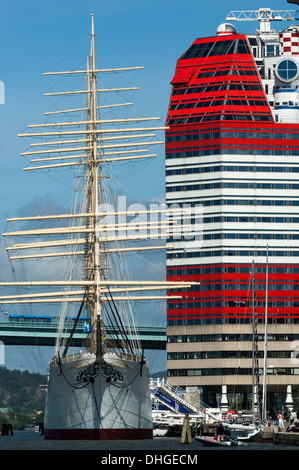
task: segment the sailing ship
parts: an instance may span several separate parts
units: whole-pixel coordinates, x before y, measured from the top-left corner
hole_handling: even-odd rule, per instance
[[[104,93],[134,90],[134,87],[98,89],[97,80],[100,73],[113,73],[142,68],[137,67],[102,69],[96,67],[94,19],[92,14],[90,44],[90,52],[85,70],[74,70],[62,72],[47,72],[47,75],[70,76],[85,76],[85,90],[53,93],[47,95],[82,94],[85,98],[85,107],[46,112],[47,118],[83,113],[85,119],[60,121],[28,126],[28,131],[19,135],[24,138],[38,139],[24,155],[32,159],[26,170],[49,170],[53,168],[74,168],[74,195],[70,213],[31,216],[8,219],[9,222],[29,222],[54,223],[53,227],[5,232],[4,237],[38,237],[37,241],[13,244],[7,248],[11,260],[67,260],[68,272],[65,280],[2,281],[1,286],[17,287],[21,291],[1,297],[2,304],[61,304],[59,327],[54,356],[49,368],[44,430],[44,439],[149,439],[153,437],[152,413],[148,366],[141,347],[131,341],[129,328],[136,333],[131,303],[137,300],[166,299],[168,288],[187,288],[190,283],[125,280],[123,275],[122,256],[131,250],[166,249],[169,245],[147,247],[143,246],[127,246],[127,242],[149,239],[167,239],[173,231],[176,209],[160,208],[155,211],[166,216],[153,224],[160,234],[151,235],[152,222],[137,222],[144,229],[137,234],[130,235],[130,230],[138,229],[127,221],[139,213],[135,211],[114,212],[108,204],[105,165],[112,165],[116,162],[154,157],[146,147],[162,144],[152,132],[165,130],[164,125],[145,125],[146,121],[156,120],[160,118],[102,119],[102,113],[108,106],[102,105],[97,97]],[[83,315],[87,325],[87,335],[81,350],[70,353],[73,338]],[[121,279],[115,279],[112,265],[115,258],[120,262],[116,271]],[[115,103],[112,108],[129,106],[133,103]],[[107,334],[108,324],[113,330],[113,336]],[[162,296],[149,294],[162,289]],[[24,287],[33,288],[24,294]],[[42,236],[53,238],[41,241]],[[150,141],[140,140],[151,137]]]

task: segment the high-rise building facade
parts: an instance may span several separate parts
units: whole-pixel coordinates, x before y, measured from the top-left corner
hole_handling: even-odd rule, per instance
[[[299,336],[299,46],[299,27],[291,26],[278,34],[266,27],[249,36],[237,33],[234,26],[223,23],[215,36],[198,39],[178,59],[174,75],[166,123],[169,128],[166,132],[166,203],[202,208],[201,236],[193,240],[172,239],[172,249],[167,252],[167,280],[199,281],[200,285],[179,293],[183,298],[167,301],[167,369],[169,379],[183,387],[201,387],[203,401],[211,405],[219,404],[225,386],[228,394],[243,394],[244,406],[249,406],[255,390],[263,394],[263,370],[268,371],[266,376],[268,408],[272,413],[285,406],[286,401],[299,408],[299,362],[297,355]]]

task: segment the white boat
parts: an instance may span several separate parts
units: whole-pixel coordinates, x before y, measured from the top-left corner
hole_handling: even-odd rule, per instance
[[[222,425],[224,429],[227,428],[233,436],[240,440],[252,440],[262,435],[263,431],[263,425],[259,424],[254,421],[254,416],[250,415],[243,415],[245,416],[240,416],[229,422],[223,422]]]
[[[252,425],[247,425],[249,426],[243,425],[239,425],[229,424],[231,425],[226,425],[228,428],[238,440],[251,440],[255,437],[256,437],[260,436],[263,432],[263,427],[259,427]]]
[[[156,223],[135,221],[135,217],[150,210],[117,211],[108,199],[110,168],[117,162],[154,157],[147,148],[161,143],[153,132],[165,130],[158,118],[132,118],[104,119],[102,114],[106,109],[130,107],[132,103],[121,102],[102,106],[98,101],[98,95],[136,90],[134,86],[98,89],[97,78],[100,73],[114,75],[143,67],[101,69],[96,67],[94,23],[92,14],[90,52],[85,69],[62,72],[48,72],[47,75],[70,78],[85,77],[86,89],[46,94],[60,98],[67,96],[85,96],[84,106],[46,112],[47,120],[53,117],[58,121],[28,126],[28,131],[19,135],[24,138],[37,139],[36,143],[31,143],[31,150],[22,154],[33,159],[25,170],[73,169],[74,191],[72,206],[68,214],[37,215],[10,219],[10,222],[32,223],[38,219],[44,228],[7,232],[4,236],[38,237],[35,241],[15,244],[8,248],[11,262],[38,260],[38,264],[50,259],[59,260],[66,259],[67,270],[64,280],[41,280],[2,282],[2,286],[33,289],[26,293],[22,290],[1,297],[1,303],[39,305],[44,303],[61,304],[59,332],[54,356],[49,368],[44,430],[44,439],[149,439],[153,437],[153,429],[148,367],[138,340],[134,321],[133,302],[166,299],[165,290],[180,287],[185,288],[192,283],[157,281],[127,280],[123,274],[123,257],[131,250],[166,249],[165,242],[148,247],[138,245],[138,241],[166,238],[172,233],[165,218],[170,212],[165,208],[154,211],[164,220]],[[86,338],[80,351],[70,354],[70,347],[78,325],[83,316],[87,326]],[[84,116],[77,120],[66,120],[65,115],[77,115]],[[113,328],[113,335],[108,336],[107,327]],[[160,289],[164,295],[152,294]],[[41,241],[41,236],[50,237],[45,241]],[[159,121],[154,124],[146,124],[147,121]],[[114,261],[118,262],[113,272]],[[155,230],[154,238],[150,228]]]

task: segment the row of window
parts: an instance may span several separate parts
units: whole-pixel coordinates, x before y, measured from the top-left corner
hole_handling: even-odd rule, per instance
[[[235,40],[217,41],[213,42],[199,43],[192,44],[184,54],[180,58],[180,60],[190,59],[195,58],[213,56],[233,54],[251,54],[251,52],[247,42],[245,39],[233,39]]]
[[[238,189],[260,189],[293,190],[299,190],[299,183],[269,183],[247,182],[229,182],[223,181],[221,182],[210,183],[194,184],[188,184],[172,186],[166,186],[166,191],[169,192],[185,191],[198,190],[223,189],[227,188]]]
[[[205,359],[252,359],[252,350],[248,351],[244,350],[240,350],[238,351],[201,351],[179,352],[167,353],[167,360],[187,360],[198,359],[196,360]],[[292,351],[268,351],[266,356],[270,359],[277,358],[291,358],[293,355]],[[259,359],[264,357],[263,351],[259,351],[258,355]]]
[[[245,308],[246,307],[251,307],[252,303],[251,298],[249,300],[245,300],[252,296],[250,294],[249,289],[242,291],[248,296],[244,297],[240,297],[244,300],[233,300],[224,301],[218,300],[220,301],[213,300],[209,301],[199,300],[197,302],[193,301],[189,301],[187,302],[183,300],[179,302],[175,301],[172,302],[168,301],[168,305],[169,309],[181,310],[190,309],[208,309],[232,307],[236,308],[239,307]],[[299,301],[286,301],[281,300],[277,301],[268,301],[268,307],[271,308],[292,308],[290,307],[299,308]],[[265,301],[259,301],[255,301],[256,307],[265,307]],[[210,313],[204,312],[203,315],[210,315],[215,316],[215,313]],[[275,313],[275,316],[279,316],[279,313]],[[299,315],[294,313],[297,317]],[[274,316],[272,315],[269,313],[270,316]],[[225,291],[223,291],[225,295]]]
[[[207,100],[203,101],[203,100],[190,103],[189,102],[174,104],[170,105],[170,110],[191,109],[203,107],[226,106],[268,106],[267,100],[236,99],[238,100],[232,99],[228,99],[224,98],[224,99]]]
[[[279,132],[274,133],[266,132],[253,132],[237,131],[233,130],[229,131],[221,130],[223,131],[210,131],[186,133],[181,135],[167,133],[166,142],[179,142],[196,140],[205,139],[228,138],[251,139],[281,139],[279,140],[288,139],[299,139],[299,133],[291,133],[286,131],[285,133]]]
[[[299,240],[299,233],[294,233],[296,234],[290,233],[277,233],[279,234],[273,233],[225,233],[221,233],[203,234],[201,237],[202,240],[215,240],[226,239],[255,240],[283,240],[281,239],[288,240]]]
[[[224,281],[221,284],[219,278],[216,284],[215,278],[207,283],[207,281],[200,281],[200,288],[197,286],[192,286],[186,290],[186,288],[182,289],[176,289],[176,292],[187,292],[189,297],[191,292],[207,292],[232,290],[245,291],[238,295],[248,295],[248,291],[252,286],[252,279],[251,275],[246,282],[240,283],[240,279],[238,282],[231,280],[232,284],[227,284],[228,280]],[[269,281],[268,288],[269,292],[272,291],[289,291],[299,290],[299,284],[293,284],[294,281],[290,281],[290,284],[285,283],[281,283],[280,278],[277,282]],[[265,291],[265,282],[260,281],[260,283],[256,281],[254,285],[256,291],[261,290]],[[292,295],[291,291],[289,295]],[[225,295],[225,292],[222,294]]]
[[[175,268],[167,267],[167,276],[184,276],[213,274],[240,273],[246,273],[251,275],[252,268],[252,264],[242,266],[238,265],[226,266],[227,265],[213,266],[200,266],[184,268]],[[275,274],[299,274],[299,266],[286,265],[282,267],[278,265],[279,266],[274,266],[272,264],[268,266],[268,272]],[[255,273],[266,273],[266,266],[255,265]]]
[[[201,86],[191,87],[174,87],[172,91],[172,95],[193,94],[203,93],[208,92],[233,90],[235,91],[239,90],[248,91],[263,91],[263,86],[256,84],[250,84],[234,83],[230,82],[226,84],[206,84]]]
[[[201,335],[177,335],[167,336],[167,343],[181,343],[204,342],[247,342],[245,341],[252,342],[252,334],[205,334]],[[299,334],[271,334],[267,333],[267,340],[275,342],[276,341],[299,341]],[[264,335],[257,335],[257,341],[264,342]]]
[[[216,114],[214,113],[210,115],[203,115],[195,117],[191,117],[175,118],[169,117],[167,120],[167,125],[181,125],[188,124],[205,122],[224,121],[245,121],[268,122],[273,122],[273,118],[271,113],[265,113],[257,112],[260,114],[250,114],[245,110],[243,115],[239,110],[238,112],[239,114],[234,113],[234,114],[227,113],[225,114]]]
[[[226,199],[216,199],[212,200],[202,200],[201,202],[202,206],[207,207],[220,205],[223,206],[271,206],[276,207],[283,206],[294,207],[299,206],[299,200],[269,199],[265,200],[257,199],[244,200],[240,199],[237,200],[233,199],[224,200]]]
[[[299,104],[298,102],[290,101],[286,101],[282,102],[275,102],[275,108],[280,109],[284,109],[282,108],[286,106],[289,107],[297,107]]]
[[[211,132],[213,131],[209,132],[204,132],[188,133],[181,135],[173,135],[168,134],[166,137],[166,143],[177,142],[190,141],[204,139],[212,139],[219,138],[223,135],[219,131]]]
[[[189,165],[185,165],[181,168],[176,166],[174,169],[170,169],[166,170],[166,176],[177,175],[192,174],[196,174],[225,171],[232,172],[256,172],[295,173],[299,173],[299,165],[292,162],[291,164],[287,165],[284,163],[277,162],[275,166],[264,166],[261,164],[256,163],[255,165],[236,165],[234,164],[218,165],[213,162],[213,164],[209,163],[203,163],[196,166]]]
[[[229,222],[248,222],[255,223],[259,222],[270,223],[270,222],[275,223],[299,223],[299,217],[262,217],[224,216],[220,217],[218,216],[216,217],[205,217],[204,219],[200,218],[191,218],[187,220],[189,224],[201,223],[208,224],[212,223]],[[272,228],[264,227],[256,228],[256,233],[269,233],[272,229],[278,230],[279,228],[280,232],[278,233],[284,233],[285,229],[284,226],[282,230],[281,226]],[[244,233],[248,228],[243,228],[241,227],[237,229],[241,232],[239,233]],[[212,229],[204,226],[203,233],[207,232]],[[215,228],[213,226],[213,230],[218,231],[220,230],[219,227]],[[224,230],[228,230],[230,233],[230,227],[224,227]],[[292,231],[292,227],[288,227],[288,230]],[[294,226],[294,230],[298,229]],[[252,231],[252,227],[248,227],[251,229]]]
[[[231,375],[235,377],[239,375],[245,376],[249,375],[250,377],[252,374],[252,369],[248,368],[209,368],[207,369],[168,369],[167,373],[168,377],[198,376],[226,376]],[[299,368],[268,368],[267,373],[269,375],[299,375]],[[261,368],[260,373],[262,376],[263,372]]]
[[[177,300],[172,301],[168,300],[168,305],[170,309],[205,309],[226,308],[230,307],[237,308],[241,307],[244,308],[252,306],[251,289],[251,285],[247,285],[247,289],[235,293],[237,300],[223,300],[231,297],[232,292],[229,293],[225,290],[214,291],[208,299],[213,299],[206,301],[206,297],[202,298],[204,299],[193,297],[194,300],[189,300],[190,293],[185,290],[186,298],[179,301]],[[268,300],[268,308],[283,308],[287,309],[299,307],[299,301],[287,300],[293,298],[297,298],[298,294],[297,291],[292,289],[280,291],[274,290],[269,294],[269,298],[278,299],[280,300]],[[264,299],[265,285],[262,285],[262,293],[258,295],[259,291],[257,291],[255,306],[258,307],[265,308],[266,304]],[[280,312],[269,312],[269,318],[280,316]],[[204,312],[199,312],[200,315],[214,316],[216,313]],[[299,316],[296,312],[292,312],[295,316]],[[176,291],[182,291],[185,289],[178,289]],[[284,298],[282,295],[278,295],[283,292]],[[235,314],[239,315],[239,311]],[[276,287],[275,283],[273,286]]]
[[[207,197],[202,197],[200,201],[196,198],[187,202],[183,201],[181,208],[187,209],[189,213],[183,216],[183,220],[186,220],[190,221],[189,217],[196,216],[195,220],[197,222],[200,220],[203,213],[202,208],[207,201],[207,205],[221,205],[218,199],[211,199]],[[241,199],[237,200],[229,199],[230,200],[223,199],[223,205],[255,205],[255,201],[251,198],[250,201]],[[256,205],[269,205],[271,202],[270,196],[263,196],[266,198],[266,202],[262,204],[262,200],[258,197],[256,201]],[[291,207],[293,205],[298,205],[291,203],[296,203],[297,197],[292,197],[293,200],[287,201],[284,205],[288,205],[289,201]],[[172,204],[177,204],[178,199],[174,199],[174,202],[167,202],[167,206],[171,208]],[[274,215],[283,215],[278,212],[276,213],[272,211],[264,212],[265,215],[271,213]],[[276,196],[276,201],[283,201],[284,196]],[[241,215],[253,214],[245,209],[244,212],[240,212]],[[213,211],[209,214],[213,213],[218,214],[222,211]],[[230,217],[234,212],[232,211],[227,213]],[[280,202],[277,202],[277,205],[281,205]]]
[[[252,318],[245,318],[241,315],[237,316],[232,316],[231,314],[227,316],[218,316],[203,318],[188,318],[190,319],[182,318],[173,320],[167,319],[167,326],[200,326],[223,325],[252,325]],[[275,318],[268,318],[268,324],[279,325],[299,325],[299,318],[294,318],[290,317],[286,318],[282,317]],[[260,318],[258,323],[264,323]]]
[[[167,152],[165,156],[166,160],[171,159],[184,158],[188,158],[204,156],[217,155],[253,155],[288,156],[299,156],[299,150],[293,149],[287,149],[284,147],[278,148],[280,149],[275,148],[261,149],[260,146],[255,146],[249,147],[249,145],[243,148],[236,148],[232,146],[231,148],[223,148],[216,144],[214,149],[211,144],[208,148],[197,148],[193,150],[183,151]],[[226,147],[229,146],[225,143]]]
[[[216,293],[218,290],[226,298],[226,291],[238,291],[238,296],[242,296],[244,298],[248,298],[248,295],[251,295],[252,285],[252,276],[246,282],[240,283],[231,280],[232,284],[227,284],[228,280],[222,282],[221,284],[219,278],[217,285],[215,279],[208,282],[200,280],[200,287],[196,286],[192,286],[188,289],[184,288],[176,289],[176,292],[184,292],[187,294],[187,298],[192,298],[193,292],[199,293],[205,292]],[[284,295],[292,297],[298,297],[299,284],[293,284],[294,280],[287,283],[280,283],[279,279],[278,281],[271,281],[268,285],[269,297],[275,297],[277,291],[284,291]],[[254,286],[257,298],[264,298],[265,282],[260,281],[260,283],[255,283]],[[246,300],[243,306],[249,306]],[[227,306],[235,306],[235,304],[228,304]],[[263,306],[263,304],[258,304],[258,306]],[[263,291],[260,294],[259,291]]]
[[[240,215],[242,216],[224,216],[208,217],[204,217],[203,222],[207,224],[208,223],[221,223],[225,222],[236,223],[244,223],[242,222],[251,223],[290,223],[299,223],[299,217],[276,217],[270,216],[272,217],[264,216],[246,216]]]
[[[212,132],[216,129],[222,132],[228,131],[229,133],[233,132],[240,133],[246,132],[245,133],[257,132],[262,134],[267,133],[270,135],[276,135],[276,131],[279,135],[281,133],[285,133],[287,139],[288,137],[293,135],[293,132],[296,132],[296,129],[291,129],[288,127],[284,127],[283,128],[284,124],[279,125],[279,130],[275,128],[271,124],[270,128],[262,125],[258,128],[254,128],[249,125],[248,124],[248,128],[243,126],[239,128],[235,127],[236,126],[231,127],[230,123],[221,123],[224,124],[220,126],[216,125],[211,126],[210,132]],[[174,135],[181,134],[182,131],[176,129],[174,130],[172,129],[167,131],[167,135]],[[208,132],[210,129],[206,129],[202,132]],[[189,132],[195,132],[193,130]]]
[[[260,57],[258,58],[267,57],[272,57],[279,56],[280,54],[280,45],[270,44],[264,44],[262,41],[262,46],[260,52],[259,49],[258,44],[256,38],[250,37],[248,37],[249,42],[251,46],[252,52],[255,58],[256,57]]]
[[[186,319],[180,320],[167,320],[167,326],[200,326],[229,325],[251,325],[252,321],[247,318],[237,317],[226,317],[220,318],[206,318],[187,320]],[[290,319],[281,318],[277,319],[271,319],[271,323],[268,319],[268,323],[279,325],[299,325],[299,319],[294,318]]]
[[[222,69],[206,72],[200,72],[197,76],[198,79],[209,77],[219,76],[232,75],[258,76],[256,75],[258,75],[257,71],[254,69],[241,69],[227,68],[229,69],[222,70]]]
[[[253,231],[250,234],[245,231],[249,229],[242,229],[237,232],[233,232],[229,230],[223,229],[221,232],[219,228],[213,230],[215,231],[211,234],[210,234],[205,231],[201,228],[196,231],[196,235],[199,236],[200,234],[200,239],[218,239],[222,238],[239,239],[296,239],[297,232],[292,234],[290,228],[287,233],[281,231],[272,235],[273,228],[261,229],[255,230],[254,232],[252,228],[249,228]],[[196,219],[188,219],[189,224],[196,223],[202,223],[202,220]],[[294,228],[293,230],[298,230],[298,228]],[[208,235],[215,235],[215,237],[211,236]],[[192,231],[189,233],[193,233]]]
[[[244,66],[240,65],[229,65],[229,66],[226,64],[218,66],[217,64],[216,70],[240,70],[246,71],[247,69],[252,70],[253,66],[251,65],[245,64]],[[215,65],[211,64],[206,64],[202,66],[204,71],[208,71],[215,70]]]
[[[167,253],[167,259],[177,259],[198,258],[232,256],[249,256],[253,258],[256,257],[266,257],[267,253],[266,250],[229,250],[221,249],[223,250],[203,251],[195,251],[189,252],[185,251],[180,253]],[[269,250],[269,256],[274,257],[299,257],[299,251],[293,250]]]
[[[253,132],[235,131],[229,132],[231,131],[225,131],[220,134],[224,138],[236,138],[245,139],[243,138],[250,139],[277,139],[283,140],[290,139],[299,139],[299,133],[290,133],[289,131],[283,132]]]

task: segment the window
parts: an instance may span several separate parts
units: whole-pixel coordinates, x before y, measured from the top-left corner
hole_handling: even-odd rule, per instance
[[[267,57],[271,57],[278,56],[279,54],[279,45],[269,44],[271,45],[267,45],[265,49],[266,49],[266,55]]]
[[[240,40],[239,41],[237,51],[237,53],[242,54],[249,54],[250,52],[249,47],[246,40],[244,39]]]
[[[190,48],[180,57],[180,60],[211,56],[226,55],[235,53],[240,54],[250,54],[250,50],[246,40],[244,39],[237,40],[231,40],[219,41],[203,43],[192,44]]]
[[[277,64],[275,73],[280,80],[285,82],[289,82],[297,78],[298,74],[298,64],[292,59],[283,59]]]

